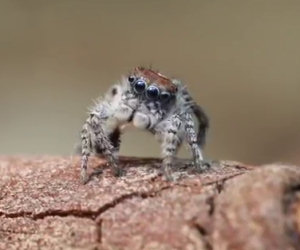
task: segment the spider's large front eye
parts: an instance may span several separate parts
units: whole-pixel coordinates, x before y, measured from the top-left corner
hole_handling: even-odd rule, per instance
[[[169,92],[164,91],[164,93],[163,91],[160,95],[160,98],[162,102],[166,102],[170,99],[171,95]]]
[[[134,85],[134,89],[136,93],[140,94],[143,93],[146,87],[146,82],[142,80],[137,80]]]
[[[153,100],[158,98],[160,90],[159,92],[159,89],[155,86],[149,86],[146,91],[146,95],[149,99]]]

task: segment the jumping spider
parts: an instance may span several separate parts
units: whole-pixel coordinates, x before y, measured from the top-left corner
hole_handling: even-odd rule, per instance
[[[191,149],[196,170],[201,172],[206,168],[200,148],[204,145],[206,132],[208,128],[208,118],[199,105],[194,101],[181,81],[175,79],[171,79],[153,70],[141,67],[136,67],[127,77],[123,77],[120,82],[112,87],[106,94],[104,99],[97,101],[90,111],[89,116],[84,125],[81,134],[82,143],[81,148],[82,159],[81,164],[81,176],[83,183],[87,183],[88,177],[87,172],[88,158],[91,153],[104,155],[108,161],[113,172],[116,176],[120,175],[122,171],[118,165],[118,154],[120,143],[120,136],[122,129],[126,124],[131,123],[136,127],[150,131],[161,143],[163,162],[163,173],[168,180],[172,180],[172,174],[171,170],[173,161],[180,146],[185,138]],[[193,115],[198,119],[198,133],[196,130]]]

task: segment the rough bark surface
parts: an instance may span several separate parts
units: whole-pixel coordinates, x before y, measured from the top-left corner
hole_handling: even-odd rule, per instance
[[[300,249],[300,167],[278,164],[258,167],[245,165],[235,162],[224,162],[214,163],[212,169],[205,173],[199,174],[191,172],[187,162],[179,162],[175,174],[179,179],[171,183],[164,180],[160,173],[160,161],[155,159],[121,158],[121,165],[126,171],[125,177],[113,177],[103,160],[92,157],[90,164],[93,175],[91,179],[85,186],[79,182],[79,158],[47,157],[0,157],[0,249],[159,249],[237,250],[242,249],[289,250]]]

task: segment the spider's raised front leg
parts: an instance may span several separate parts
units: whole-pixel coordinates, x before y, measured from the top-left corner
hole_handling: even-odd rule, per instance
[[[106,116],[105,119],[101,118],[100,114],[92,113],[87,120],[83,127],[81,135],[82,143],[82,148],[81,171],[81,178],[83,183],[87,182],[89,178],[87,172],[88,162],[88,158],[92,152],[100,153],[104,155],[108,161],[115,175],[119,175],[121,172],[118,166],[118,161],[117,154],[119,143],[118,133],[117,135],[114,129],[114,133],[110,134],[106,133],[104,127],[105,127],[108,132],[107,125],[109,120]]]
[[[194,121],[191,114],[190,113],[186,113],[185,115],[184,113],[185,127],[185,133],[186,139],[191,148],[191,149],[196,170],[199,172],[205,171],[208,165],[204,160],[197,136],[197,134],[195,130],[195,126]]]
[[[182,140],[182,125],[183,123],[179,115],[174,115],[167,119],[168,120],[162,122],[158,127],[157,133],[161,143],[163,162],[163,173],[167,180],[171,181],[173,180],[172,173],[172,167],[174,163],[174,159],[176,156],[178,149],[181,144]]]

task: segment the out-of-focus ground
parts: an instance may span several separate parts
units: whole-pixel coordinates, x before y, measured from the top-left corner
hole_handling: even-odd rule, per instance
[[[300,163],[300,130],[299,99],[300,87],[300,2],[296,0],[279,1],[275,0],[232,1],[210,0],[177,1],[173,0],[156,1],[118,0],[112,1],[44,0],[1,0],[0,8],[0,154],[71,154],[78,137],[78,133],[86,116],[86,108],[116,80],[136,65],[151,65],[167,75],[178,77],[184,80],[196,100],[205,108],[211,119],[211,126],[206,151],[209,158],[232,159],[252,163],[262,163],[276,161]],[[121,153],[126,155],[145,156],[159,156],[159,146],[151,136],[142,131],[130,131],[124,136]],[[183,151],[181,156],[187,156],[187,152]]]

